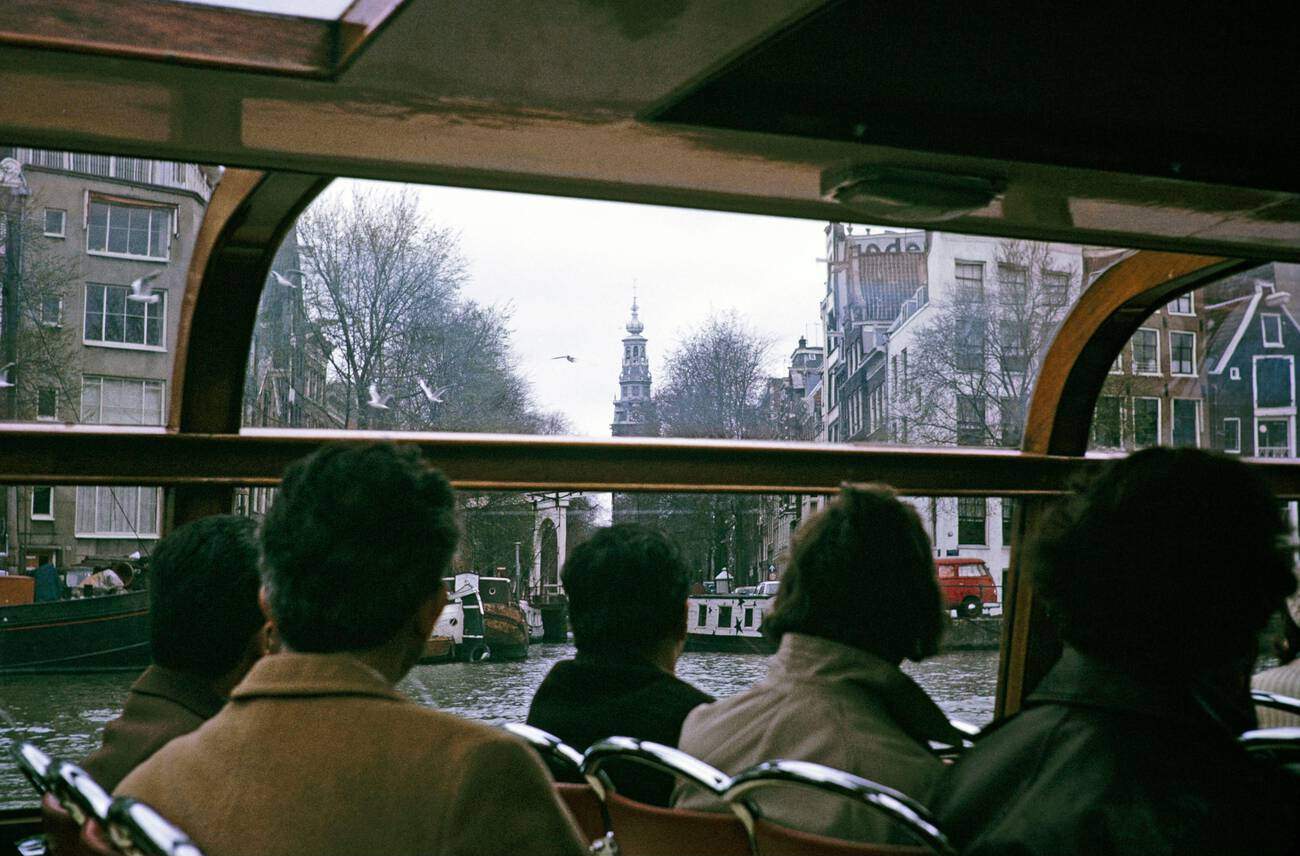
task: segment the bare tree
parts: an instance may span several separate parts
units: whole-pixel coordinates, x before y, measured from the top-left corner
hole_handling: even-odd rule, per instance
[[[766,378],[764,370],[772,345],[771,339],[759,334],[743,322],[734,311],[712,316],[697,328],[688,332],[666,357],[665,378],[654,399],[661,432],[666,436],[738,438],[755,437],[769,430],[763,406]]]
[[[907,362],[895,370],[892,405],[895,441],[929,444],[1019,446],[1027,406],[1043,356],[1068,307],[1079,280],[1078,270],[1054,268],[1046,243],[1005,240],[999,244],[996,277],[987,293],[959,281],[946,290],[950,298],[930,304],[930,317],[918,331]]]
[[[462,295],[467,269],[455,231],[432,224],[413,190],[353,191],[352,195],[331,197],[313,206],[299,219],[297,235],[302,266],[303,298],[311,324],[309,328],[329,360],[330,412],[343,427],[463,431],[558,432],[566,427],[559,416],[538,411],[526,380],[517,371],[510,330],[511,307],[482,305]],[[372,387],[384,403],[383,409],[371,406]]]

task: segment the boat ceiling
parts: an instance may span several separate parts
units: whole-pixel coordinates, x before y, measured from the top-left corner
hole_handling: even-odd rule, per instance
[[[799,0],[501,0],[491,3],[357,0],[338,22],[276,16],[159,0],[14,0],[0,11],[0,139],[9,144],[145,155],[162,158],[897,225],[928,225],[875,208],[851,210],[822,194],[822,173],[849,165],[917,168],[991,179],[1002,191],[985,207],[937,225],[950,230],[1300,261],[1300,178],[1288,116],[1300,79],[1295,25],[1207,4],[1186,4],[1171,18],[1164,10],[955,5],[931,13],[916,7]]]

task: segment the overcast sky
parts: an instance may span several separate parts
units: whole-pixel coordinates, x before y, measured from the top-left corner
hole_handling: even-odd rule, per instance
[[[663,357],[682,333],[715,312],[735,309],[760,333],[774,338],[770,374],[780,374],[800,335],[820,339],[819,304],[824,291],[824,266],[815,260],[824,254],[824,223],[649,206],[439,187],[420,187],[419,191],[432,221],[458,229],[471,276],[464,293],[484,303],[510,303],[513,307],[513,339],[522,369],[543,409],[562,411],[577,434],[608,436],[618,387],[622,340],[636,283],[654,378],[661,376]],[[373,182],[339,181],[332,192],[346,192],[351,186],[383,186]],[[577,357],[574,363],[550,358],[564,353]]]

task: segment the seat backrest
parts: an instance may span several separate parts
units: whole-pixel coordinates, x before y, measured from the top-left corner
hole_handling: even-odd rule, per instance
[[[542,758],[557,781],[579,783],[584,781],[581,768],[583,761],[583,755],[556,736],[542,729],[522,723],[509,723],[504,726],[505,730],[529,744]]]
[[[46,843],[46,853],[50,856],[113,856],[116,852],[110,845],[96,821],[90,820],[83,829],[61,805],[52,794],[47,793],[42,799],[40,810]]]
[[[754,811],[751,800],[755,792],[766,789],[792,788],[832,795],[858,803],[880,813],[924,847],[921,851],[951,856],[956,853],[925,807],[902,793],[859,776],[811,762],[776,760],[759,764],[735,776],[723,795],[724,800],[749,812]],[[800,836],[792,830],[772,830],[777,825],[767,822],[764,827],[769,836],[774,835],[782,842],[780,846],[792,846]],[[875,849],[849,849],[818,851],[823,852],[866,853],[891,852],[874,845]],[[754,820],[756,849],[761,856],[768,856],[757,837],[758,817]],[[777,841],[769,841],[769,846],[776,847]],[[824,843],[828,847],[832,846],[828,838]],[[840,842],[846,847],[851,842]]]
[[[1266,757],[1295,774],[1300,775],[1300,727],[1283,727],[1259,729],[1246,732],[1239,737],[1240,744],[1252,755]]]
[[[933,852],[930,847],[853,842],[795,830],[758,818],[754,824],[754,839],[757,856],[924,856]]]
[[[145,803],[126,797],[120,797],[113,800],[108,812],[107,830],[113,846],[126,856],[203,856],[202,852],[183,831],[173,825]]]
[[[585,841],[592,842],[603,837],[608,830],[604,807],[599,796],[590,785],[559,782],[555,785],[558,795],[573,816]]]
[[[750,856],[752,851],[748,832],[738,818],[731,814],[662,808],[634,801],[611,792],[606,798],[605,804],[614,836],[622,856],[677,856],[684,853],[706,853],[712,856]]]

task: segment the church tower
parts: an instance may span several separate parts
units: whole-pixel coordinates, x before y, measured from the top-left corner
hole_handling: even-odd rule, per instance
[[[647,340],[642,334],[645,326],[639,318],[637,300],[634,292],[630,319],[625,328],[628,334],[623,340],[623,353],[619,397],[614,403],[614,419],[611,427],[613,436],[652,436],[656,433],[651,400],[651,378],[646,347]]]

